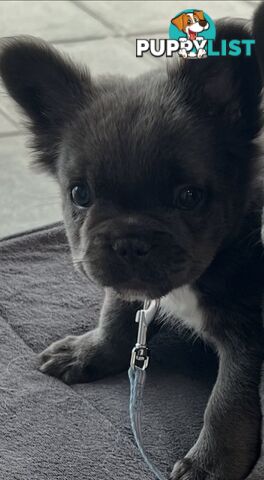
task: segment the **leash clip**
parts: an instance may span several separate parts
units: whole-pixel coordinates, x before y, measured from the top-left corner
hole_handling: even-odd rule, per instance
[[[132,351],[131,360],[130,364],[132,369],[137,368],[141,370],[145,370],[148,366],[149,360],[149,350],[147,347],[147,330],[149,325],[153,319],[158,309],[159,305],[159,301],[155,300],[151,301],[145,301],[143,309],[137,311],[135,321],[139,324],[138,329],[137,343],[136,344]]]
[[[133,369],[137,368],[141,370],[145,370],[148,366],[149,360],[149,351],[147,347],[137,345],[133,348],[131,358],[131,366]]]

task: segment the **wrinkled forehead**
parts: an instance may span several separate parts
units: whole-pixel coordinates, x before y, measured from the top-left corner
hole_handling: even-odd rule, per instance
[[[143,194],[144,190],[162,193],[176,185],[188,183],[201,184],[206,184],[213,168],[210,164],[213,160],[212,147],[209,143],[208,136],[198,120],[192,117],[192,113],[184,110],[182,106],[176,107],[170,112],[151,105],[145,105],[133,101],[119,104],[115,98],[114,104],[102,105],[97,105],[97,109],[86,113],[69,133],[67,138],[63,145],[63,161],[60,161],[63,177],[74,179],[87,178],[94,186],[99,194],[108,192],[110,196],[114,192],[121,191],[128,194],[137,190]]]

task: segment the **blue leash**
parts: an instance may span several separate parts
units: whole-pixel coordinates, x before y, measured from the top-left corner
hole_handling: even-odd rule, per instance
[[[166,477],[153,464],[148,457],[143,446],[143,442],[141,426],[141,414],[143,402],[143,395],[146,378],[146,371],[149,361],[148,349],[146,343],[147,328],[157,312],[159,305],[159,301],[153,301],[151,302],[145,302],[144,309],[137,312],[136,319],[139,324],[137,343],[132,351],[131,364],[128,374],[130,382],[130,401],[129,408],[131,425],[134,437],[139,450],[145,462],[158,480],[166,480]]]

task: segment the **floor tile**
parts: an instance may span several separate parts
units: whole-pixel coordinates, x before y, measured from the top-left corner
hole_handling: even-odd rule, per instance
[[[97,18],[107,19],[111,23],[112,27],[117,33],[121,34],[130,33],[128,34],[147,32],[158,33],[167,31],[170,23],[170,19],[182,10],[194,7],[193,1],[98,1],[84,1],[79,2],[88,12],[92,12],[97,15]],[[228,15],[238,17],[250,18],[254,9],[258,2],[252,1],[199,1],[199,8],[205,10],[208,14],[214,18]]]
[[[130,76],[135,76],[145,72],[155,67],[155,62],[153,63],[151,59],[144,58],[136,59],[136,46],[132,42],[125,39],[109,38],[108,37],[107,42],[104,40],[91,41],[69,44],[70,43],[57,45],[57,48],[65,52],[69,53],[73,60],[86,64],[94,74],[104,74],[108,73],[115,74],[124,74]]]
[[[6,118],[9,118],[14,130],[20,130],[22,118],[22,116],[18,108],[15,103],[10,97],[3,87],[1,85],[0,94],[0,106],[1,104],[0,110]],[[1,122],[0,125],[0,133],[1,135],[4,131],[2,129]]]
[[[0,166],[1,178],[0,201],[0,237],[1,237],[57,221],[61,218],[60,200],[57,187],[51,179],[45,175],[38,174],[32,171],[29,167],[30,154],[25,145],[25,136],[17,136],[11,139],[10,137],[0,138]]]
[[[17,132],[17,129],[14,123],[7,118],[0,110],[0,135],[4,134],[8,134]]]
[[[37,36],[50,41],[61,41],[71,39],[76,39],[103,36],[108,34],[109,30],[99,21],[80,10],[73,2],[65,1],[49,1],[14,0],[10,1],[0,1],[1,23],[1,37],[24,34]]]

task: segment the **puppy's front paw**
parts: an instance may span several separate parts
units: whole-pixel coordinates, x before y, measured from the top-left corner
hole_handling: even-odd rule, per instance
[[[170,476],[170,480],[221,480],[217,477],[208,473],[193,463],[191,459],[185,458],[176,463]]]
[[[107,374],[108,368],[101,355],[98,346],[99,343],[96,338],[96,331],[92,331],[87,334],[79,336],[69,336],[52,344],[39,355],[40,364],[39,369],[40,371],[61,379],[68,384],[92,381],[102,377]]]

